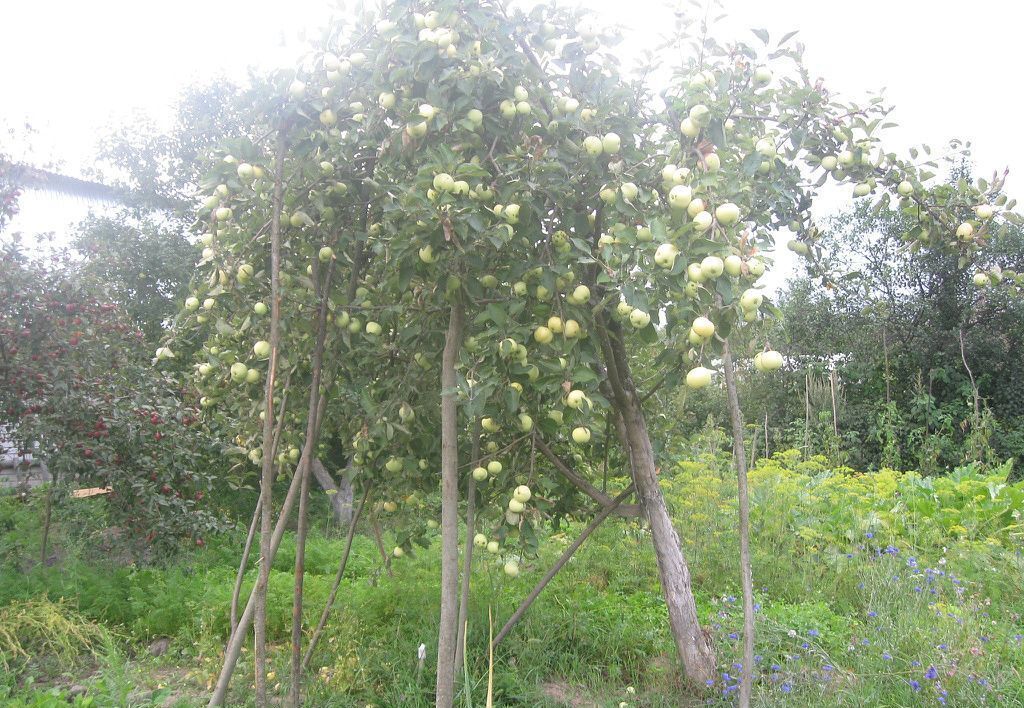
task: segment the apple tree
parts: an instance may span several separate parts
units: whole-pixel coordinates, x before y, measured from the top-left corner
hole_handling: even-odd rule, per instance
[[[749,698],[753,659],[753,594],[747,547],[745,469],[736,378],[737,356],[766,374],[782,366],[783,356],[769,347],[735,353],[731,344],[758,340],[758,324],[774,310],[758,285],[781,228],[792,230],[789,248],[812,259],[819,255],[810,211],[817,189],[829,179],[851,187],[855,197],[893,201],[917,218],[911,237],[924,248],[957,249],[968,262],[1001,228],[999,184],[936,185],[927,167],[882,150],[879,140],[889,111],[879,100],[860,107],[837,101],[821,83],[812,81],[790,36],[775,44],[720,43],[681,20],[671,44],[694,48],[659,90],[619,74],[612,35],[589,30],[577,12],[545,6],[512,15],[499,3],[436,2],[429,7],[405,0],[329,28],[295,70],[271,76],[264,140],[233,141],[204,184],[201,286],[187,301],[175,335],[197,351],[195,374],[208,415],[237,428],[238,450],[261,468],[261,574],[229,647],[212,704],[221,703],[249,623],[256,621],[257,703],[265,702],[262,612],[269,567],[292,505],[299,504],[291,700],[299,703],[302,559],[310,464],[329,445],[349,444],[348,459],[366,496],[372,487],[381,514],[398,516],[399,558],[428,536],[432,526],[414,511],[441,489],[441,603],[437,658],[436,705],[452,706],[460,618],[458,536],[461,488],[466,489],[467,534],[513,577],[536,551],[538,524],[615,505],[620,516],[644,514],[650,527],[672,631],[688,680],[700,686],[715,676],[715,651],[698,621],[688,568],[661,492],[644,402],[660,387],[706,388],[722,368],[729,393],[739,477],[746,633],[743,694]],[[595,469],[607,469],[609,447],[624,461],[640,505],[621,507],[589,479]],[[279,469],[294,473],[275,528],[271,521],[271,483]],[[637,367],[654,375],[638,383]],[[468,544],[461,573],[470,573]]]

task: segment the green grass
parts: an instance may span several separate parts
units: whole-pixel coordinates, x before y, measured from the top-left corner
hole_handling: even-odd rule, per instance
[[[1024,561],[1012,513],[1005,521],[1001,499],[1010,492],[990,486],[979,472],[923,487],[916,478],[884,473],[860,476],[822,470],[783,458],[761,465],[753,475],[754,570],[758,613],[756,706],[808,706],[1023,705],[1024,697],[1021,617],[1024,613]],[[112,635],[112,647],[94,655],[99,671],[85,676],[31,662],[0,682],[3,705],[62,706],[67,687],[76,682],[89,686],[84,705],[161,705],[166,700],[197,706],[219,666],[236,563],[243,536],[238,531],[211,540],[207,549],[185,551],[155,567],[119,567],[82,553],[67,556],[59,566],[0,573],[0,606],[49,599]],[[610,521],[588,541],[495,654],[495,704],[502,706],[564,705],[567,696],[602,706],[679,706],[683,694],[647,531],[634,525]],[[308,706],[432,706],[433,664],[417,669],[417,647],[436,638],[439,592],[437,543],[393,563],[394,577],[381,573],[374,543],[359,535],[335,612],[313,663]],[[719,651],[719,679],[701,695],[688,694],[695,704],[731,704],[741,649],[732,479],[719,460],[706,460],[665,475],[664,486],[693,567],[699,609]],[[475,564],[467,658],[471,701],[484,705],[488,610],[494,612],[495,632],[579,528],[542,541],[540,558],[524,563],[519,579],[506,579],[493,558],[481,553]],[[287,535],[274,565],[267,607],[275,691],[286,692],[294,543]],[[315,622],[333,579],[342,539],[316,531],[307,546],[306,624]],[[18,519],[3,547],[27,549],[35,513],[9,498],[0,500],[0,515]],[[234,681],[233,705],[246,705],[252,678],[251,655],[245,652]],[[160,636],[172,637],[170,652],[157,660],[144,653],[147,642]]]

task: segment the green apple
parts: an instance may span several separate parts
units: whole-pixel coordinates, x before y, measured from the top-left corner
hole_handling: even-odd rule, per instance
[[[241,264],[238,268],[236,274],[236,278],[238,282],[244,284],[250,281],[254,274],[254,267],[250,264]]]
[[[378,97],[378,105],[385,110],[388,110],[394,107],[396,103],[396,95],[392,92],[381,92]]]
[[[485,548],[488,542],[486,535],[482,533],[478,533],[474,535],[473,542],[474,546],[480,548]]]
[[[605,187],[599,191],[599,195],[600,199],[606,204],[608,205],[612,204],[616,201],[617,197],[616,191],[609,187]]]
[[[553,332],[547,326],[538,326],[535,330],[533,336],[536,341],[541,344],[548,344],[553,340],[554,336]]]
[[[434,263],[438,260],[438,256],[434,253],[431,245],[427,244],[419,249],[419,257],[422,262],[428,264]]]
[[[780,352],[772,350],[767,350],[755,356],[754,361],[755,368],[759,371],[765,372],[779,370],[783,365],[783,358]]]
[[[649,242],[653,240],[653,236],[652,232],[650,228],[646,226],[638,226],[636,229],[636,238],[638,242]]]
[[[711,320],[703,316],[695,318],[691,328],[697,335],[704,339],[709,339],[715,334],[715,325]]]
[[[619,152],[621,143],[620,137],[615,132],[606,133],[601,140],[603,152],[609,154],[615,154]]]
[[[707,256],[701,261],[700,268],[701,272],[705,279],[714,279],[720,276],[724,271],[724,262],[719,256]]]
[[[376,322],[372,321],[368,321],[365,326],[365,332],[369,335],[373,336],[377,336],[381,334],[382,328],[380,324]]]
[[[853,192],[854,196],[858,198],[866,196],[870,194],[871,188],[869,184],[865,183],[858,183],[854,188]]]
[[[698,233],[702,233],[708,230],[713,224],[713,217],[708,211],[700,211],[694,215],[692,222],[695,229]]]
[[[505,575],[511,578],[516,578],[519,574],[519,568],[518,564],[514,561],[510,560],[504,564],[503,571]],[[506,516],[507,521],[509,516]],[[518,519],[515,521],[518,522]]]
[[[407,134],[412,138],[422,137],[427,133],[427,121],[420,121],[407,124],[405,129]]]
[[[187,311],[193,312],[199,309],[200,305],[199,299],[193,296],[186,299],[184,306]]]
[[[330,261],[334,258],[334,252],[332,248],[327,246],[323,246],[318,253],[318,258],[321,262],[326,263]]]
[[[688,117],[682,120],[680,124],[680,132],[685,136],[692,139],[698,135],[700,131],[700,126],[694,121]]]
[[[522,513],[525,509],[525,505],[521,502],[513,498],[508,503],[507,509],[511,512],[517,514]]]
[[[990,205],[986,204],[982,204],[975,207],[975,212],[978,218],[982,220],[986,220],[991,219],[994,213],[993,209]]]
[[[499,110],[502,116],[506,119],[513,119],[517,114],[516,106],[514,102],[506,99],[499,104]]]
[[[500,545],[498,541],[489,541],[486,545],[486,549],[489,553],[494,554],[498,554],[500,551]]]
[[[564,330],[564,326],[563,322],[560,317],[554,316],[550,316],[547,322],[547,327],[551,332],[555,334],[561,334]]]
[[[620,190],[624,199],[628,202],[634,201],[639,193],[639,188],[634,182],[626,182],[620,185]]]
[[[249,368],[244,363],[236,362],[230,368],[230,373],[231,379],[237,383],[240,383],[244,381]]]
[[[762,276],[765,271],[765,262],[759,258],[751,258],[747,263],[749,273],[756,278]]]
[[[726,202],[718,206],[715,211],[715,216],[720,224],[728,226],[737,222],[740,215],[739,207],[735,204],[730,202]]]
[[[400,472],[403,468],[403,464],[402,460],[396,457],[390,457],[385,464],[385,468],[388,472],[393,473]]]
[[[529,487],[525,485],[520,485],[513,491],[513,498],[523,504],[528,503],[532,497],[532,493]]]
[[[821,165],[824,170],[831,172],[837,167],[838,161],[837,157],[833,155],[827,155],[821,159]]]
[[[532,112],[532,108],[531,104],[527,101],[520,101],[515,104],[516,113],[519,115],[528,115]]]
[[[650,315],[645,311],[638,309],[633,309],[629,316],[630,323],[634,328],[639,329],[645,328],[650,323]]]
[[[897,186],[897,191],[899,195],[904,196],[909,196],[914,192],[914,188],[912,183],[907,180],[902,180]]]
[[[300,100],[305,97],[306,88],[306,84],[300,80],[296,79],[289,85],[288,92],[291,97],[296,100]]]
[[[670,269],[674,266],[675,260],[679,252],[677,247],[673,244],[669,243],[662,243],[656,250],[654,258],[655,263],[659,266],[666,269]]]
[[[514,294],[521,297],[526,295],[528,291],[528,285],[523,281],[516,281],[513,285],[513,290]]]
[[[576,286],[567,299],[570,304],[581,305],[589,302],[591,295],[589,287],[583,284]]]
[[[582,406],[586,399],[586,394],[582,391],[577,389],[573,389],[566,395],[566,405],[571,408],[578,409]]]
[[[975,286],[980,287],[986,287],[991,284],[991,280],[988,274],[983,272],[977,272],[973,277],[973,282]],[[202,373],[201,369],[199,373]]]
[[[739,256],[734,254],[727,256],[724,260],[725,273],[732,277],[737,277],[741,275],[743,262]]]
[[[972,224],[968,222],[963,222],[958,227],[956,231],[956,236],[960,239],[966,241],[972,239],[974,232],[974,228]]]
[[[586,137],[583,141],[583,147],[588,154],[594,157],[601,155],[603,151],[603,144],[600,137],[591,135]]]
[[[472,470],[472,475],[475,481],[480,482],[484,481],[488,478],[488,474],[486,468],[479,466]]]
[[[581,445],[588,443],[591,439],[591,433],[589,429],[580,425],[579,427],[574,428],[571,435],[574,442]]]
[[[692,201],[692,191],[690,187],[685,185],[677,184],[670,191],[668,197],[669,204],[673,209],[682,210],[686,209]]]
[[[404,556],[404,550],[400,546],[396,546],[393,550],[393,556],[396,558],[400,558]]]
[[[761,66],[756,68],[753,75],[753,81],[756,86],[763,86],[769,84],[773,77],[773,72],[767,67]]]
[[[392,501],[385,501],[382,506],[383,510],[389,513],[393,513],[393,512],[397,511],[398,506],[396,502]]]
[[[215,216],[216,220],[221,222],[226,221],[230,219],[232,215],[232,210],[227,207],[221,207],[215,210]]]
[[[848,167],[852,165],[854,161],[854,155],[852,151],[848,150],[844,150],[839,153],[837,160],[839,164],[844,167]]]
[[[260,370],[253,368],[251,368],[246,371],[245,381],[250,384],[257,383],[260,379]]]
[[[706,155],[705,154],[703,164],[705,169],[709,172],[713,173],[719,171],[721,167],[721,159],[717,153],[710,153]]]
[[[320,123],[326,127],[334,126],[337,122],[337,117],[333,110],[329,109],[325,109],[320,113],[319,117]]]
[[[777,150],[774,140],[767,138],[760,138],[755,144],[755,151],[764,157],[770,159],[776,158]]]
[[[741,295],[740,302],[741,308],[746,311],[757,310],[761,305],[763,301],[763,295],[758,291],[754,289],[748,289]]]
[[[567,319],[564,325],[564,336],[568,339],[575,339],[581,334],[581,328],[578,322],[573,319]]]
[[[454,189],[455,181],[453,177],[449,174],[443,172],[436,175],[433,179],[433,185],[436,190],[446,192],[450,192]]]
[[[698,104],[690,108],[688,115],[690,120],[699,125],[705,125],[710,118],[710,111],[706,105],[702,104]]]
[[[532,417],[524,413],[520,413],[518,417],[520,424],[520,430],[523,432],[528,432],[532,429],[533,425],[533,421]]]
[[[687,386],[692,389],[698,389],[706,387],[711,383],[713,372],[709,369],[699,366],[690,370],[687,374],[685,380]]]
[[[689,263],[686,271],[689,282],[701,283],[705,281],[707,277],[702,270],[700,263]]]
[[[481,420],[481,428],[487,432],[494,433],[500,431],[500,425],[492,417],[486,417]]]

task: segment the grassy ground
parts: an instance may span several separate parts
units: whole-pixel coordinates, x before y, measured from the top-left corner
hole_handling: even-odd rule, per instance
[[[762,465],[754,474],[753,521],[758,617],[756,706],[1024,705],[1024,561],[1021,554],[1020,509],[993,477],[965,473],[945,487],[922,489],[912,476],[832,473],[784,459]],[[0,499],[0,548],[6,561],[0,577],[0,695],[0,703],[13,706],[69,705],[90,706],[200,705],[220,662],[241,534],[228,534],[147,568],[106,561],[87,543],[75,547],[58,531],[62,557],[50,567],[29,563],[39,516],[37,504]],[[649,539],[642,528],[611,521],[594,535],[495,654],[495,706],[668,706],[731,703],[735,696],[741,627],[730,477],[722,460],[704,459],[665,473],[665,489],[694,567],[699,608],[719,650],[719,679],[703,693],[683,692],[679,679]],[[438,587],[437,545],[393,562],[393,578],[382,572],[373,541],[359,535],[335,613],[314,662],[308,706],[431,706],[433,664],[417,665],[417,647],[436,638]],[[546,538],[539,558],[524,564],[519,578],[510,581],[486,553],[475,565],[465,688],[459,705],[484,704],[488,611],[498,627],[579,529]],[[290,627],[293,543],[287,536],[274,566],[268,605],[275,692],[287,691],[287,637]],[[307,624],[315,622],[331,584],[342,542],[338,535],[318,528],[307,549]],[[246,705],[252,681],[250,653],[246,651],[233,684],[232,705]],[[166,653],[153,658],[147,647],[162,636],[170,639]],[[934,514],[918,501],[936,501]],[[78,539],[84,529],[69,523]]]

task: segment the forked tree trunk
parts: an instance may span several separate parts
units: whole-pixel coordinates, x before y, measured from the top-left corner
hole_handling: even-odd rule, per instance
[[[442,357],[441,376],[441,488],[442,505],[441,536],[442,541],[440,614],[437,651],[437,665],[435,702],[436,708],[451,708],[454,700],[454,678],[456,645],[458,633],[458,450],[458,432],[456,390],[457,381],[455,368],[462,339],[463,319],[461,302],[456,301],[451,308],[449,325]]]
[[[743,657],[739,698],[740,708],[749,708],[751,700],[754,665],[754,645],[755,631],[751,559],[749,543],[749,500],[744,438],[744,426],[738,396],[735,368],[728,339],[723,339],[723,359],[733,439],[733,451],[737,474],[738,490],[740,557],[744,623],[743,642]]]
[[[351,479],[347,473],[342,472],[340,481],[336,483],[332,476],[318,458],[313,463],[311,470],[321,488],[328,496],[333,512],[334,519],[340,528],[347,528],[351,524],[353,513],[353,487]]]
[[[231,678],[237,664],[241,648],[250,629],[253,625],[256,606],[256,589],[254,586],[235,630],[230,636],[225,651],[224,662],[209,703],[210,707],[224,704]],[[297,472],[293,477],[282,505],[273,533],[270,544],[270,554],[266,564],[271,565],[281,544],[289,516],[299,491],[300,476]],[[323,402],[327,399],[322,399],[317,412],[317,426],[322,425],[324,409]],[[304,458],[300,458],[299,469],[311,461]]]
[[[628,444],[628,450],[638,495],[649,520],[663,593],[666,601],[673,637],[684,666],[685,675],[692,684],[703,687],[706,681],[715,677],[716,659],[710,637],[700,626],[691,584],[690,572],[658,482],[654,455],[640,400],[630,373],[627,355],[621,339],[621,329],[615,321],[598,320],[597,327],[614,399],[613,403],[620,413]]]

